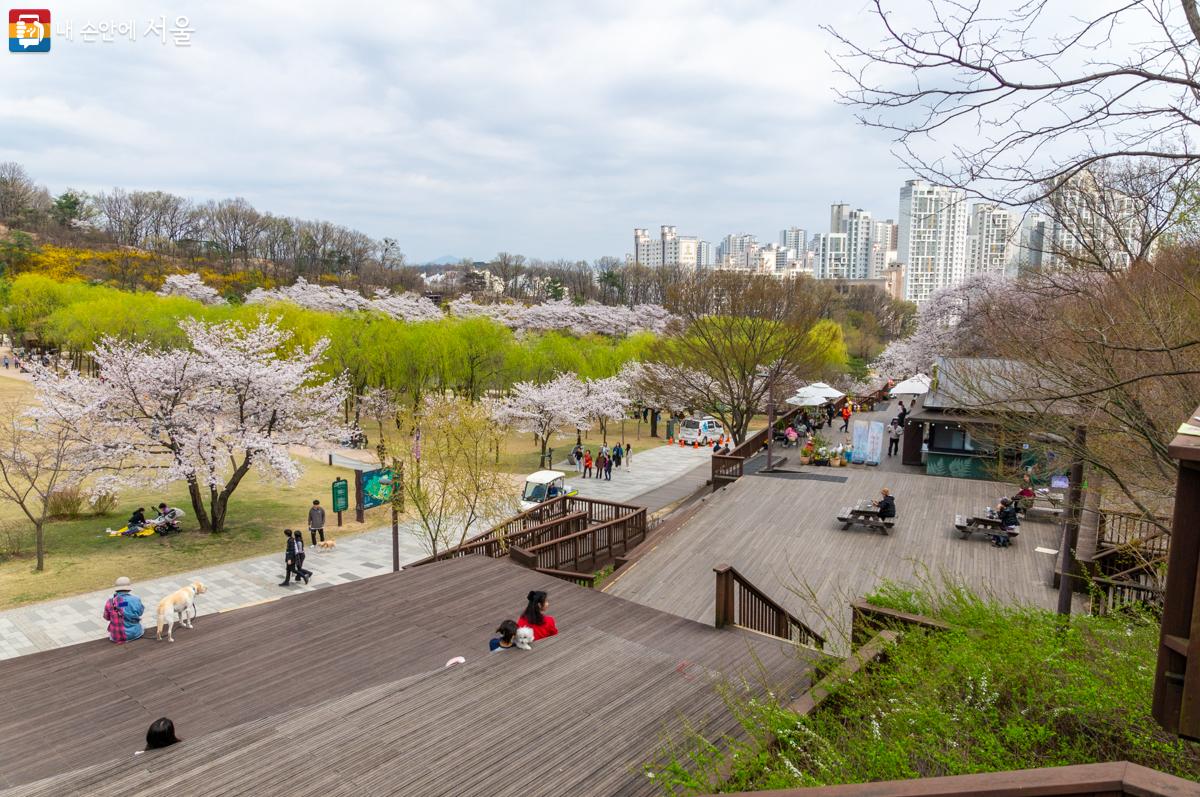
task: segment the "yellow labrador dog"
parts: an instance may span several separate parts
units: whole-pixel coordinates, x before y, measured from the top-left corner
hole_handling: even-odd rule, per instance
[[[167,633],[168,641],[173,642],[173,625],[178,621],[182,627],[193,628],[193,622],[197,614],[194,601],[195,596],[207,592],[204,584],[197,580],[162,599],[158,604],[157,611],[157,639],[161,641],[164,622],[167,622]],[[173,611],[173,615],[168,620],[168,613]],[[190,608],[190,619],[188,614]]]

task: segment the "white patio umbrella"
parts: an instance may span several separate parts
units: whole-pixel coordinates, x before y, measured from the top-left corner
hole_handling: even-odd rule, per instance
[[[826,400],[842,398],[845,394],[823,382],[809,384],[805,389],[809,389],[820,393]]]
[[[932,381],[928,376],[918,373],[918,374],[895,385],[890,391],[892,395],[918,395],[926,393],[929,391]]]

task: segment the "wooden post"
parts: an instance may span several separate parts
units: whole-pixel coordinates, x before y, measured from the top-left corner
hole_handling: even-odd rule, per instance
[[[1074,437],[1074,456],[1071,467],[1062,543],[1062,574],[1060,578],[1057,613],[1064,616],[1070,616],[1075,572],[1077,568],[1074,552],[1078,546],[1078,540],[1082,507],[1082,489],[1084,470],[1083,455],[1086,445],[1086,427],[1081,425],[1076,427]]]
[[[356,522],[361,523],[365,522],[365,511],[363,507],[363,479],[361,470],[355,469],[355,514]]]
[[[716,575],[715,598],[715,627],[720,628],[734,623],[734,598],[732,568],[727,564],[722,564],[713,569]]]

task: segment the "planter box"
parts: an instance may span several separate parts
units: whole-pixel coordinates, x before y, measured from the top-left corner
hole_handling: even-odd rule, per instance
[[[830,466],[830,459],[823,459],[817,458],[812,461],[812,465],[823,466]]]

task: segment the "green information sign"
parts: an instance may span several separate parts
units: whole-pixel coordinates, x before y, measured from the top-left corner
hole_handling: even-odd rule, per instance
[[[349,506],[349,489],[347,480],[343,479],[337,479],[332,484],[332,511],[337,512],[342,512],[347,510]]]

